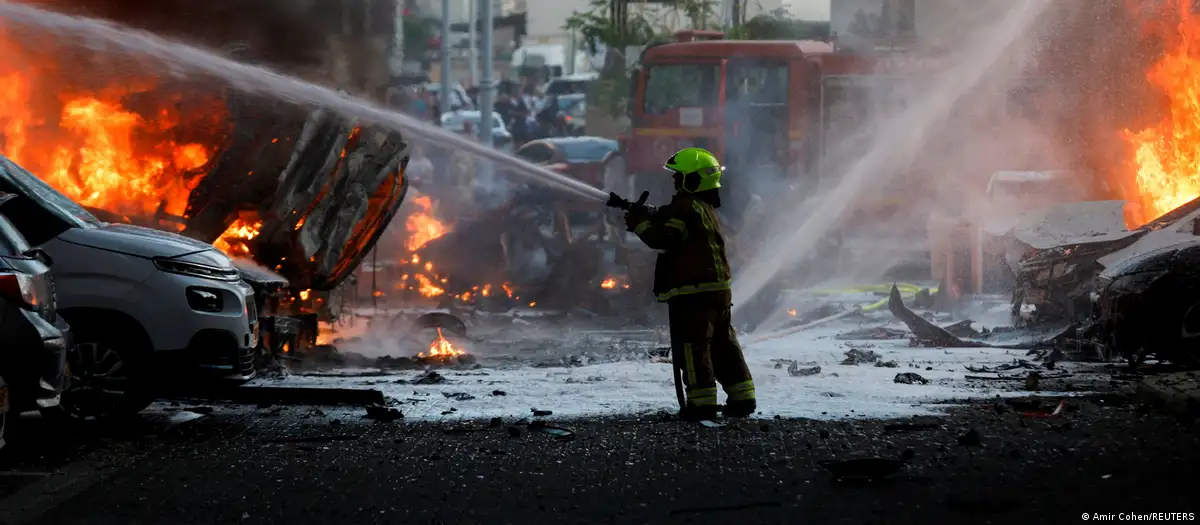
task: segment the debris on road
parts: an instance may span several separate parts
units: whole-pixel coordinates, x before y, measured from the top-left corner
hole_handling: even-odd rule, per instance
[[[552,426],[540,421],[533,421],[528,426],[529,432],[537,432],[547,434],[553,436],[556,441],[572,441],[575,437],[575,432],[571,430],[562,427]]]
[[[788,370],[789,375],[795,377],[802,377],[816,375],[821,373],[821,366],[809,366],[801,367],[799,363],[794,362],[789,365]]]
[[[441,393],[445,398],[450,399],[461,401],[471,400],[475,399],[475,396],[464,392],[456,392],[452,393],[446,392]]]
[[[849,366],[870,363],[877,363],[881,358],[881,356],[875,352],[870,350],[862,350],[853,348],[845,353],[845,359],[839,364]]]
[[[929,383],[929,380],[915,373],[909,372],[897,374],[894,379],[894,383],[903,384],[920,384],[924,385]]]
[[[553,413],[552,411],[548,410],[531,409],[531,412],[534,417],[543,417],[552,415]]]
[[[447,379],[443,376],[434,371],[428,371],[428,372],[419,377],[411,382],[411,384],[426,385],[441,384],[447,382]]]
[[[371,405],[366,408],[366,418],[374,420],[388,422],[398,420],[404,417],[403,413],[399,410],[395,408],[376,405]]]

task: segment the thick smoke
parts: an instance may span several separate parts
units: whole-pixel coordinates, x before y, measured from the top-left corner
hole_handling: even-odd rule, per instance
[[[394,5],[391,1],[355,2],[320,0],[38,0],[34,2],[60,11],[103,18],[203,46],[222,50],[242,60],[269,66],[280,71],[318,81],[331,82],[348,91],[379,95],[388,77],[387,62],[383,54],[390,40],[394,16]]]
[[[1138,34],[1139,21],[1121,0],[1072,0],[1064,2],[995,0],[972,2],[969,9],[941,11],[922,27],[923,46],[910,56],[931,65],[929,73],[902,78],[872,95],[872,112],[849,138],[827,145],[827,161],[819,191],[804,196],[806,205],[781,208],[765,222],[764,242],[753,259],[743,263],[735,285],[735,311],[752,304],[760,290],[778,288],[767,283],[807,285],[878,280],[913,256],[928,258],[924,251],[903,248],[928,245],[930,221],[965,222],[978,219],[988,205],[986,186],[994,171],[1063,170],[1091,175],[1090,199],[1130,198],[1129,150],[1119,133],[1159,114],[1143,73],[1156,50]],[[839,237],[842,257],[819,275],[811,275],[831,236]]]

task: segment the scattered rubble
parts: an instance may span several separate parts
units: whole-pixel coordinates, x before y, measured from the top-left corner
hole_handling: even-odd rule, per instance
[[[366,408],[366,413],[365,417],[369,419],[388,422],[398,420],[404,417],[403,413],[399,410],[395,408],[376,405],[371,405]]]
[[[424,385],[441,384],[447,382],[447,379],[443,376],[434,371],[428,371],[428,372],[419,377],[411,382],[411,384]]]
[[[452,393],[443,392],[442,394],[445,398],[450,399],[461,401],[471,400],[476,399],[473,395],[466,393],[462,392],[458,392]]]
[[[798,363],[794,362],[789,365],[788,370],[789,376],[798,377],[810,376],[820,374],[822,370],[820,366],[809,366],[801,367]]]
[[[845,353],[845,359],[839,364],[849,366],[870,363],[878,363],[882,356],[871,350],[852,349]]]
[[[894,383],[903,384],[928,384],[929,380],[915,373],[909,372],[897,374],[894,379]]]

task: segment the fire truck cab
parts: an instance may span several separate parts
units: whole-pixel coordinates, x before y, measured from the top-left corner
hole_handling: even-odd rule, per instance
[[[701,147],[712,151],[725,163],[729,174],[724,185],[729,217],[737,218],[748,205],[753,195],[776,195],[781,185],[804,186],[820,183],[827,127],[831,124],[829,107],[844,107],[868,111],[847,100],[848,86],[863,86],[862,80],[871,79],[872,62],[866,57],[835,53],[830,43],[811,41],[725,41],[723,33],[688,31],[678,33],[675,41],[651,46],[643,50],[640,66],[632,72],[630,103],[631,132],[622,139],[631,195],[650,189],[654,201],[663,202],[671,193],[671,180],[663,175],[662,163],[676,151],[686,147]],[[867,105],[873,97],[851,96]],[[840,127],[847,119],[847,115],[835,115]]]

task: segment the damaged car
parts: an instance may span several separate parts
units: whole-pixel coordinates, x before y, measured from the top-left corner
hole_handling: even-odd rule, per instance
[[[252,352],[257,342],[257,320],[252,289],[243,282],[231,259],[211,245],[178,235],[130,225],[105,223],[12,161],[0,156],[0,190],[17,196],[5,205],[5,216],[30,244],[46,252],[55,262],[50,271],[56,285],[58,313],[71,325],[75,341],[67,356],[71,373],[59,407],[62,414],[83,419],[135,414],[153,402],[155,389],[178,382],[175,371],[204,372],[239,382],[254,377]]]
[[[3,446],[7,410],[17,413],[28,410],[49,409],[58,406],[65,379],[65,356],[70,340],[70,329],[58,315],[54,282],[50,274],[51,259],[47,253],[31,246],[6,217],[7,205],[18,196],[0,192],[0,446]]]
[[[1108,268],[1097,277],[1092,298],[1094,306],[1093,317],[1098,339],[1105,351],[1105,357],[1123,357],[1136,365],[1150,355],[1157,358],[1191,366],[1200,366],[1200,252],[1200,239],[1190,242],[1161,248],[1126,259]]]
[[[1016,237],[1028,247],[1028,253],[1020,262],[1014,294],[1014,315],[1028,324],[1067,321],[1083,324],[1082,333],[1097,347],[1100,359],[1125,358],[1135,365],[1148,356],[1191,366],[1200,366],[1200,355],[1195,348],[1200,332],[1200,278],[1194,270],[1200,262],[1200,199],[1196,199],[1150,222],[1131,230],[1110,225],[1121,218],[1121,201],[1073,203],[1026,222],[1038,225],[1017,231]],[[1107,208],[1100,216],[1086,211]],[[1108,221],[1096,220],[1106,214]],[[1109,227],[1097,227],[1107,221]]]

